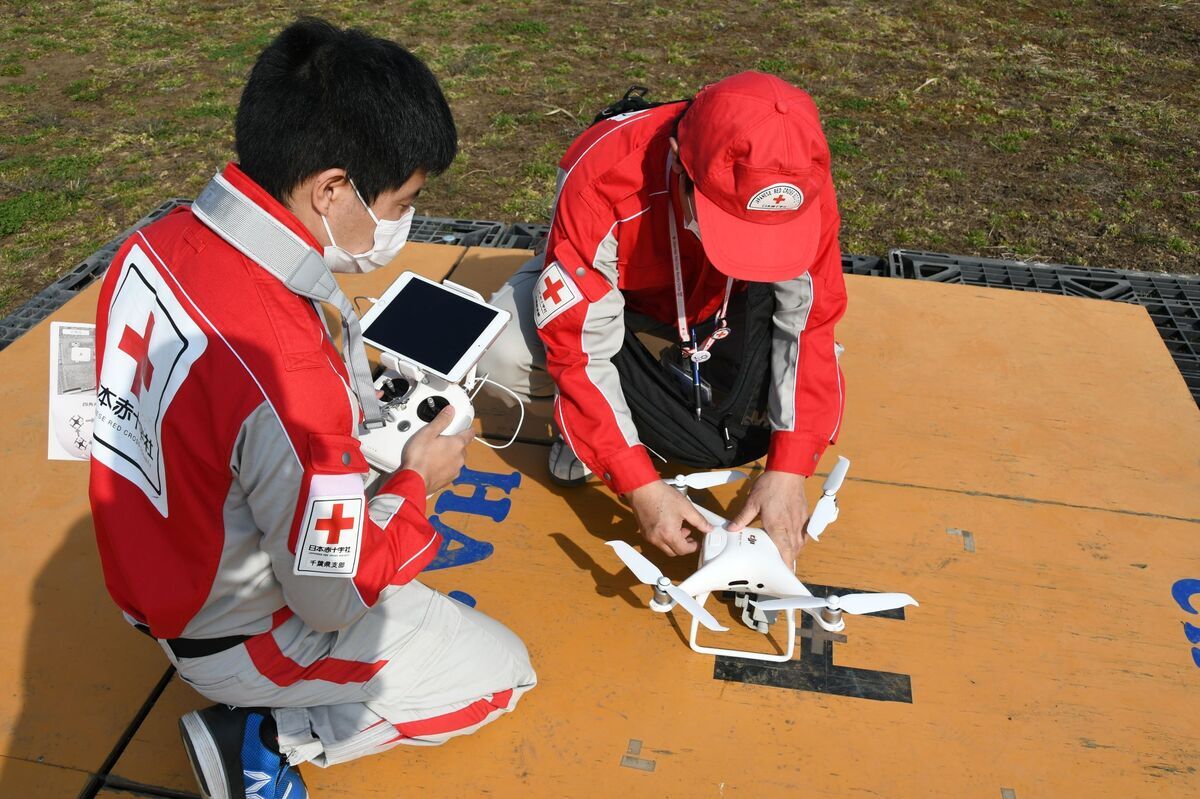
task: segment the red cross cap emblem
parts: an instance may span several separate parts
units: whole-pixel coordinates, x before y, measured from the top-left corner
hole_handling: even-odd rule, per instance
[[[774,197],[773,200],[774,203],[779,204],[786,202],[787,198],[785,195],[779,194]]]
[[[557,280],[553,275],[547,275],[545,282],[545,289],[542,293],[542,297],[552,303],[557,304],[560,300],[559,293],[565,288],[565,284],[561,280]]]
[[[330,517],[318,520],[315,525],[315,529],[327,532],[327,545],[338,545],[340,539],[340,533],[344,530],[348,530],[354,527],[354,516],[343,517],[343,503],[335,503]]]
[[[118,346],[120,350],[130,356],[135,362],[135,369],[131,389],[134,396],[139,398],[141,389],[150,387],[153,374],[153,365],[150,360],[149,349],[155,321],[152,311],[146,323],[145,331],[139,335],[134,329],[127,325],[124,330]]]

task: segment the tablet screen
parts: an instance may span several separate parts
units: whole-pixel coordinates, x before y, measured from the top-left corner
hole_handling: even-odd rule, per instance
[[[426,366],[442,374],[448,374],[497,316],[498,311],[446,289],[417,279],[411,279],[396,295],[363,332],[366,337],[407,360]]]

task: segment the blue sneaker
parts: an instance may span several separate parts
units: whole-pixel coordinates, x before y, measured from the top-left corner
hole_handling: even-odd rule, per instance
[[[275,722],[269,710],[258,708],[234,708],[224,705],[214,705],[203,710],[186,713],[180,720],[180,729],[186,752],[204,799],[308,799],[307,789],[298,770],[288,765],[277,746]]]

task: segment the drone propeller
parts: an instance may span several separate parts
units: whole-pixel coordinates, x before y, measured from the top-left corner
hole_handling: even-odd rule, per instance
[[[825,494],[836,494],[840,488],[848,471],[850,464],[850,460],[843,456],[839,456],[837,463],[831,471],[822,487]]]
[[[624,541],[616,540],[606,542],[617,554],[638,580],[665,592],[680,606],[696,617],[703,626],[714,631],[724,631],[728,629],[720,624],[710,613],[691,596],[669,581],[655,565]]]
[[[742,472],[734,470],[718,470],[720,471],[698,472],[687,475],[678,474],[675,478],[665,481],[674,487],[680,489],[689,488],[699,490],[713,487],[746,479],[747,475]]]
[[[818,540],[828,525],[835,521],[838,517],[839,510],[836,501],[836,494],[843,482],[851,462],[847,458],[839,456],[838,461],[823,485],[823,494],[817,503],[807,523],[807,534],[814,540]]]
[[[828,608],[832,610],[839,610],[856,615],[871,613],[899,608],[908,605],[919,606],[917,601],[907,594],[901,593],[857,593],[843,596],[832,595],[828,597],[796,596],[768,600],[754,603],[757,607],[765,611],[793,609],[805,609]]]

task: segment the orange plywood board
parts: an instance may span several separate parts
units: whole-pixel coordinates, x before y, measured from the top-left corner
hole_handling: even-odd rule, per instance
[[[817,584],[912,592],[923,604],[904,619],[851,619],[845,642],[833,643],[833,665],[907,676],[913,701],[883,701],[752,683],[799,678],[734,670],[745,681],[715,679],[713,658],[688,652],[670,618],[644,609],[648,590],[634,585],[602,540],[637,537],[629,511],[603,490],[546,487],[544,447],[524,445],[496,454],[476,446],[469,466],[522,481],[510,494],[489,488],[484,500],[512,499],[503,520],[464,511],[463,500],[441,500],[439,520],[461,534],[496,546],[483,561],[426,574],[431,586],[467,592],[527,640],[542,681],[515,713],[472,737],[435,749],[405,749],[331,770],[307,769],[310,786],[327,796],[392,796],[397,785],[434,794],[555,795],[772,796],[791,791],[898,796],[1037,795],[1188,796],[1197,741],[1196,671],[1169,588],[1178,578],[1200,578],[1197,550],[1200,416],[1143,310],[1130,305],[849,276],[850,312],[841,328],[850,400],[839,450],[854,460],[838,525],[801,557],[800,576]],[[166,659],[122,622],[104,592],[87,515],[84,466],[44,460],[47,324],[2,351],[6,423],[0,431],[5,483],[23,497],[12,530],[37,530],[37,535],[13,535],[0,576],[11,610],[0,674],[9,690],[0,697],[1,797],[26,768],[97,769],[162,674]],[[204,702],[175,680],[156,705],[113,770],[122,779],[194,792],[174,726],[179,714]],[[501,282],[518,262],[438,245],[409,245],[400,263],[437,279],[458,264],[467,283]],[[348,294],[379,294],[399,269],[343,278]],[[91,321],[95,286],[53,318]],[[655,557],[675,579],[687,575],[692,564]],[[825,676],[807,687],[831,687],[840,671]],[[745,487],[721,489],[722,504]]]
[[[884,481],[1050,500],[1078,505],[1200,519],[1196,453],[1200,451],[1200,413],[1146,312],[1139,306],[1087,299],[848,275],[849,310],[839,329],[848,397],[840,444],[855,455],[855,475]]]
[[[650,589],[637,585],[602,541],[615,537],[637,540],[629,512],[600,488],[560,490],[542,484],[544,447],[520,446],[499,454],[476,449],[468,464],[495,484],[522,474],[520,485],[508,492],[493,486],[472,506],[472,484],[449,489],[463,499],[434,502],[439,520],[459,533],[494,545],[493,555],[479,562],[427,573],[426,582],[444,591],[463,590],[525,638],[541,680],[514,713],[473,736],[436,749],[403,749],[328,770],[306,768],[307,781],[320,796],[393,796],[396,784],[423,795],[572,796],[777,796],[793,791],[835,796],[995,796],[1008,787],[1019,796],[1097,796],[1185,795],[1200,736],[1190,722],[1200,708],[1194,692],[1197,676],[1169,591],[1174,580],[1200,573],[1194,523],[849,480],[843,492],[843,516],[822,541],[805,549],[798,573],[810,583],[856,589],[909,591],[922,602],[902,619],[850,618],[846,643],[833,643],[832,665],[893,674],[889,677],[826,671],[825,684],[787,670],[776,677],[819,688],[840,681],[882,684],[895,700],[909,684],[912,701],[885,701],[759,684],[764,678],[744,670],[736,680],[716,679],[713,658],[687,650],[672,616],[655,615],[644,607]],[[122,778],[184,790],[191,780],[173,731],[177,715],[204,701],[178,683],[168,690],[113,771]],[[715,509],[730,504],[745,485],[699,497]],[[676,580],[694,564],[649,553]],[[653,771],[621,765],[633,742],[635,762],[653,761]],[[971,531],[974,553],[946,528]],[[761,645],[761,637],[745,630],[736,639]],[[819,658],[805,651],[798,668]]]
[[[13,799],[61,799],[78,796],[86,785],[90,777],[87,772],[7,757],[0,757],[0,796]]]

